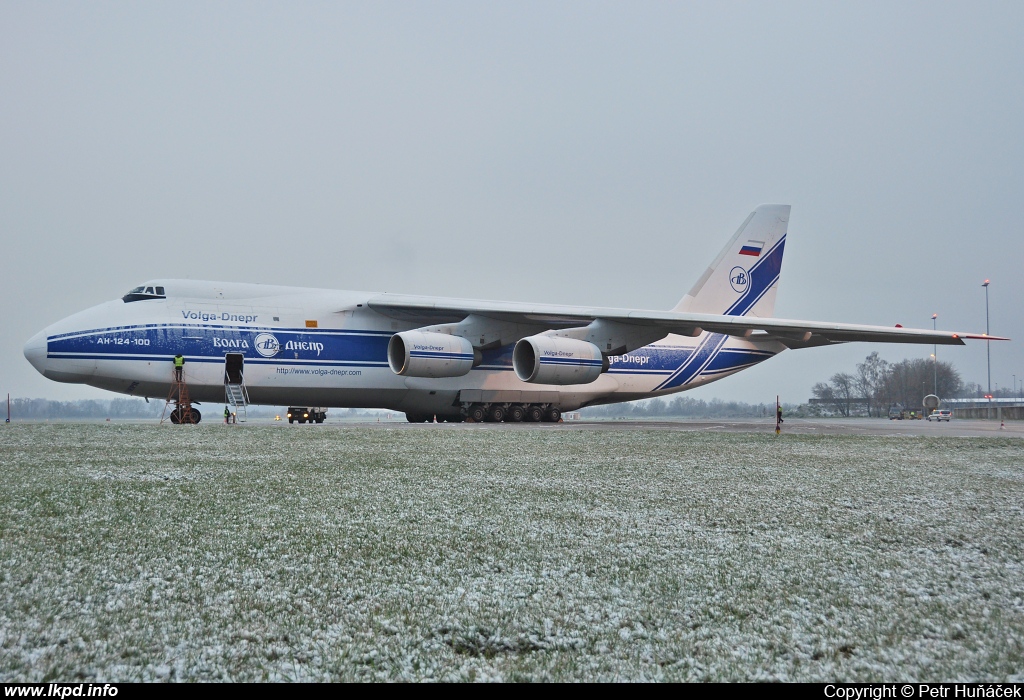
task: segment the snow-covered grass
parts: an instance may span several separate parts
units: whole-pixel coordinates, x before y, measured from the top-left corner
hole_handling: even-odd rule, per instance
[[[0,681],[89,680],[834,680],[1024,680],[1024,443],[1016,439],[895,438],[614,430],[468,430],[442,425],[412,429],[266,426],[16,425],[0,431]]]

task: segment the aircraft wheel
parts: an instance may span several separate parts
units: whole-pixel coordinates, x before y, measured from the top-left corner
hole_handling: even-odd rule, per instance
[[[201,419],[201,414],[196,408],[192,408],[190,412],[190,421],[192,424],[196,424],[200,423]]]
[[[483,405],[479,404],[473,404],[470,408],[467,416],[475,422],[483,422],[486,416],[487,415]]]
[[[427,422],[428,417],[420,414],[406,413],[406,418],[408,422],[413,423],[420,423]]]
[[[544,413],[541,407],[536,405],[532,405],[527,408],[526,415],[526,419],[531,422],[539,422],[544,418]]]
[[[317,418],[316,421],[317,424],[321,424],[323,423],[325,419],[323,418]]]
[[[170,420],[172,424],[176,425],[181,423],[181,418],[180,409],[175,408],[170,414]]]
[[[561,412],[559,408],[553,406],[548,409],[546,413],[545,418],[548,422],[558,422],[561,418]]]
[[[506,411],[504,407],[496,404],[497,405],[492,406],[490,411],[490,415],[489,417],[492,422],[501,422],[505,419],[506,415]]]
[[[508,411],[507,420],[511,422],[521,422],[524,420],[526,413],[525,407],[518,404],[513,404]]]

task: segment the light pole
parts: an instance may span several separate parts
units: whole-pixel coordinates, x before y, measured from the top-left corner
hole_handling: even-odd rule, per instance
[[[933,394],[937,395],[937,343],[933,347]],[[933,312],[932,316],[933,324],[933,332],[937,328],[936,324],[937,314]]]
[[[987,278],[982,285],[985,289],[986,307],[986,336],[990,336],[989,321],[989,309],[988,288],[991,281]],[[990,340],[986,339],[987,355],[988,396],[992,396],[991,383],[991,372],[990,349]]]

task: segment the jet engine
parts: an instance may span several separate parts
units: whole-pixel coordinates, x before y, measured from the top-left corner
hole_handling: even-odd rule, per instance
[[[395,334],[390,339],[387,353],[389,366],[394,373],[403,376],[430,378],[457,377],[466,375],[474,365],[477,354],[469,341],[464,338],[447,334],[412,330]]]
[[[595,381],[602,372],[607,368],[600,349],[592,343],[579,340],[541,335],[537,335],[519,339],[513,351],[513,367],[517,376],[521,381],[534,383],[564,385],[585,384]]]

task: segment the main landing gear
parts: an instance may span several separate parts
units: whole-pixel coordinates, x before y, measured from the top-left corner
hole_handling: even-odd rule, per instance
[[[463,408],[467,420],[474,422],[560,422],[562,413],[558,407],[548,404],[515,404],[497,403],[491,404],[475,403]]]
[[[474,404],[463,404],[461,415],[432,415],[412,413],[406,413],[407,422],[414,423],[434,422],[435,418],[438,423],[449,422],[560,422],[562,414],[559,408],[550,404],[472,403]]]

